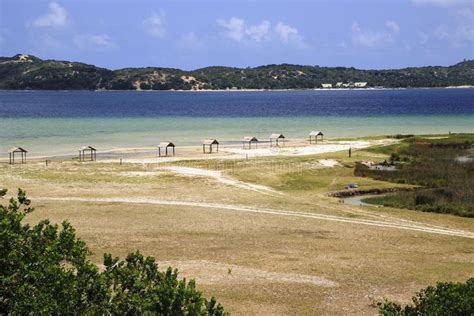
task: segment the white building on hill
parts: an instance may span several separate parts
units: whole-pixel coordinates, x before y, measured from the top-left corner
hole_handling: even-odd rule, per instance
[[[363,88],[367,87],[367,82],[355,82],[354,85],[356,88]]]

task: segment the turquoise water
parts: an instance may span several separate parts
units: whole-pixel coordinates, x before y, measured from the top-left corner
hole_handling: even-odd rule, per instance
[[[204,118],[178,117],[152,118],[38,118],[0,119],[0,125],[2,130],[0,152],[4,152],[13,145],[23,145],[33,156],[68,154],[74,154],[81,145],[90,144],[102,151],[126,147],[150,147],[167,140],[173,141],[176,145],[199,145],[204,138],[216,138],[222,142],[236,142],[244,135],[252,135],[262,140],[266,140],[271,132],[283,133],[289,139],[305,138],[312,129],[324,130],[326,137],[330,138],[401,134],[415,134],[462,132],[474,132],[474,115],[443,116],[392,116],[358,117],[238,117],[227,118],[223,117]]]
[[[474,132],[474,89],[410,89],[406,90],[299,91],[233,92],[126,92],[60,91],[0,91],[0,157],[6,157],[8,148],[15,145],[24,147],[34,156],[73,154],[83,145],[91,145],[102,151],[121,148],[153,147],[161,141],[173,141],[177,146],[198,145],[206,138],[215,138],[224,143],[238,142],[243,136],[255,136],[261,140],[267,140],[270,133],[282,133],[289,139],[304,139],[313,129],[322,130],[327,138],[351,137],[396,134],[415,134],[461,132]]]

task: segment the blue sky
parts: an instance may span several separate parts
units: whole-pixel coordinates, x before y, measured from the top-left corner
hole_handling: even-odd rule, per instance
[[[368,69],[394,68],[427,65],[450,65],[465,59],[474,59],[474,0],[372,0],[294,1],[272,0],[221,1],[97,0],[0,0],[0,55],[9,56],[19,53],[32,54],[42,58],[80,61],[114,69],[126,67],[153,66],[192,69],[212,65],[238,66],[242,67],[278,63],[291,63],[326,66],[351,66]]]

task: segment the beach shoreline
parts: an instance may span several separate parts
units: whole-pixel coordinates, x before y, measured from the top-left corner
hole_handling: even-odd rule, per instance
[[[61,92],[78,92],[82,91],[87,92],[146,92],[150,93],[159,92],[281,92],[304,91],[380,91],[403,90],[416,90],[439,89],[474,89],[474,85],[462,85],[460,86],[425,87],[378,87],[356,88],[307,88],[285,89],[198,89],[192,89],[186,90],[180,89],[158,90],[135,89],[121,90],[108,89],[74,90],[68,89],[64,90],[58,89],[51,90],[45,89],[0,89],[0,92],[16,92],[14,91],[28,92],[47,91],[52,92],[56,91]]]
[[[222,159],[231,160],[246,159],[262,157],[270,157],[307,156],[334,152],[345,151],[352,149],[361,149],[373,146],[381,146],[393,144],[400,140],[392,138],[370,139],[362,139],[344,140],[326,140],[311,144],[305,139],[293,139],[290,141],[286,141],[284,145],[270,147],[269,142],[260,142],[257,147],[253,144],[251,149],[243,148],[243,144],[228,144],[220,145],[219,152],[207,153],[202,153],[202,145],[192,145],[176,147],[176,156],[171,155],[158,157],[158,147],[125,147],[102,151],[97,151],[97,161],[104,163],[116,163],[120,161],[123,163],[156,163],[173,162],[189,160],[209,160]],[[28,162],[61,161],[77,161],[78,154],[67,154],[35,155],[30,153],[28,156]],[[8,158],[1,158],[0,162],[8,162]]]

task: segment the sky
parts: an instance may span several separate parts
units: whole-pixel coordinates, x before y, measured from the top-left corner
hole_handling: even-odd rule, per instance
[[[474,0],[295,0],[221,0],[217,1],[187,0],[162,1],[155,0],[0,0],[0,56],[12,56],[18,53],[31,54],[44,59],[79,61],[111,69],[130,67],[171,67],[189,70],[214,65],[244,67],[285,63],[326,66],[343,66],[367,69],[383,69],[430,65],[451,65],[466,59],[474,59]]]

